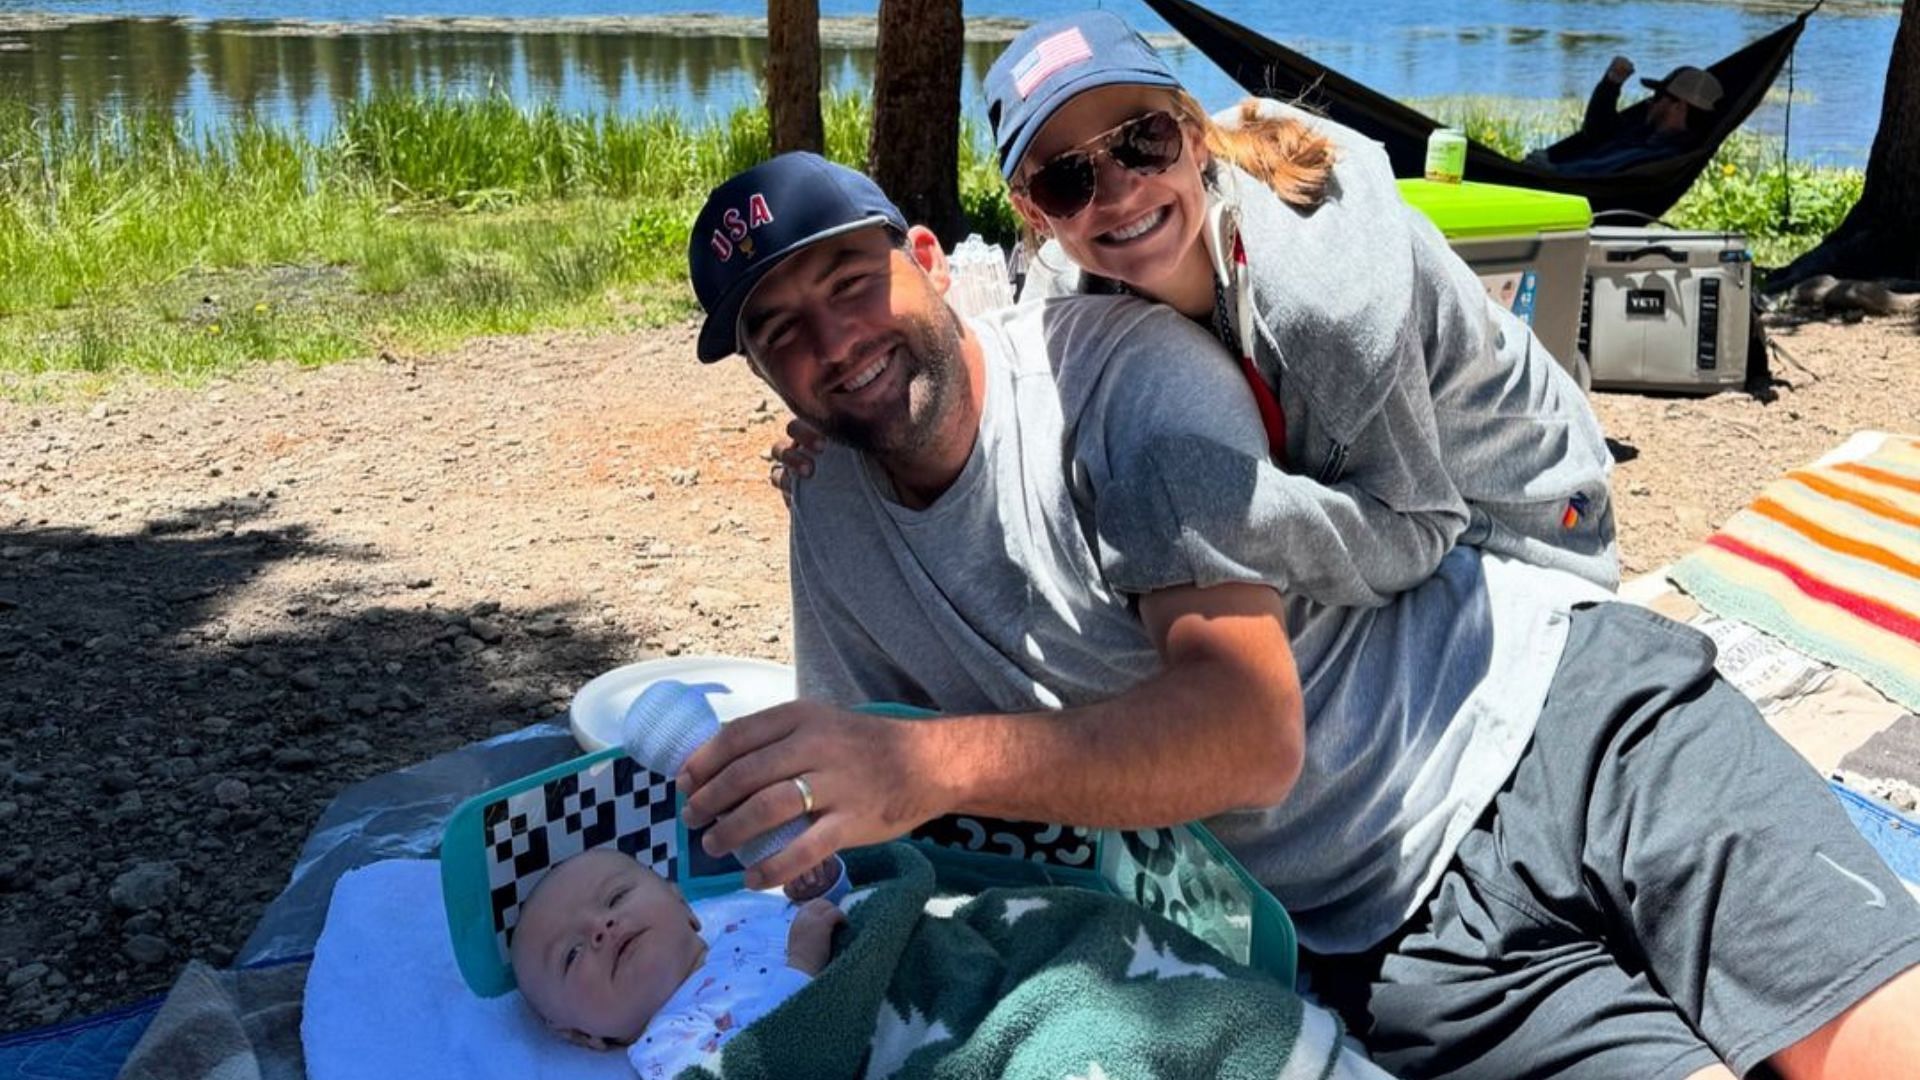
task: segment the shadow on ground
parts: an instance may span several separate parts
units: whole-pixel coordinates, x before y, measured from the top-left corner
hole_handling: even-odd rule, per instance
[[[160,992],[189,957],[226,965],[280,888],[316,816],[342,787],[468,742],[556,715],[580,682],[639,656],[637,643],[584,629],[569,609],[438,609],[426,603],[428,582],[380,581],[377,552],[333,550],[298,527],[275,527],[270,500],[238,500],[151,521],[139,535],[123,536],[56,528],[0,529],[0,978],[6,985],[0,1031],[46,1024]],[[338,585],[299,594],[255,585],[262,576],[291,560],[322,560]]]

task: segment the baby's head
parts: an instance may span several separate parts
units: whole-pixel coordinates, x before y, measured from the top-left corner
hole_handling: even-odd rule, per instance
[[[523,905],[510,950],[510,961],[523,998],[549,1025],[580,1044],[598,1048],[634,1040],[704,958],[706,945],[698,933],[699,921],[675,888],[632,857],[608,848],[585,852],[552,867]]]

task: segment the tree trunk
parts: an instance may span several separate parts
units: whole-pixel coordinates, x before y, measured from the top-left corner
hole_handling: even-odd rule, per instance
[[[1769,277],[1767,287],[1772,291],[1824,273],[1845,279],[1920,278],[1920,0],[1904,0],[1890,59],[1879,125],[1870,153],[1862,195],[1840,226],[1813,250]]]
[[[961,238],[964,227],[958,196],[958,148],[964,27],[961,0],[880,0],[872,139],[869,152],[869,173],[912,223],[930,226],[949,248]]]
[[[798,150],[824,152],[824,137],[820,104],[821,72],[818,0],[768,0],[768,31],[767,94],[771,123],[772,148],[775,154]]]

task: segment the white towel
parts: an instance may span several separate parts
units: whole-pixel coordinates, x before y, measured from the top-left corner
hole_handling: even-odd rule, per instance
[[[428,860],[386,860],[348,873],[338,881],[308,976],[301,1034],[311,1080],[363,1080],[435,1077],[514,1080],[631,1080],[633,1073],[622,1051],[592,1052],[567,1043],[534,1018],[516,992],[486,1000],[471,992],[459,974],[445,917],[438,862]]]

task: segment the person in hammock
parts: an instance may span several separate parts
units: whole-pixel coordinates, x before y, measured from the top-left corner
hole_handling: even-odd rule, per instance
[[[1593,90],[1586,109],[1576,148],[1551,158],[1544,150],[1528,159],[1571,175],[1598,175],[1616,171],[1653,159],[1666,157],[1689,147],[1704,119],[1715,111],[1725,93],[1716,76],[1696,66],[1681,65],[1664,79],[1642,79],[1643,84],[1656,93],[1640,121],[1630,121],[1618,107],[1622,86],[1635,70],[1629,58],[1616,55]]]

